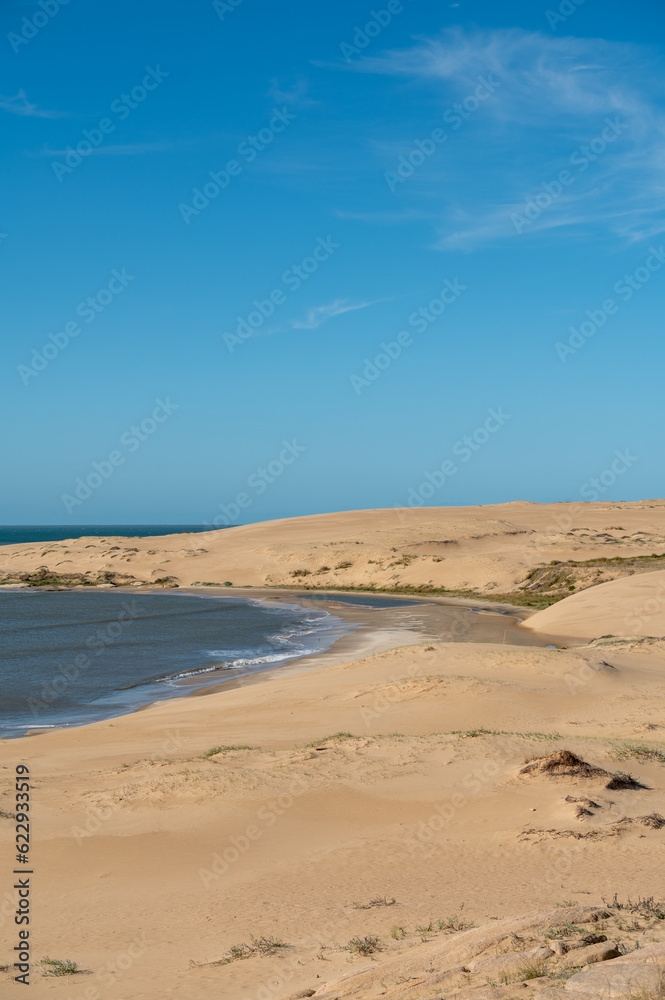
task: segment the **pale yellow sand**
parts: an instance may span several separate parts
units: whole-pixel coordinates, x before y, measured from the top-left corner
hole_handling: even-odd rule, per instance
[[[642,823],[640,817],[665,813],[665,777],[657,752],[665,753],[664,640],[616,639],[561,650],[502,644],[423,642],[309,670],[301,665],[213,694],[164,702],[122,719],[0,743],[0,809],[10,811],[15,763],[27,760],[34,779],[34,946],[36,957],[72,958],[88,975],[36,979],[29,996],[96,1000],[160,1000],[167,997],[207,1000],[266,1000],[320,987],[350,973],[420,954],[421,936],[414,928],[457,914],[481,924],[565,902],[597,905],[603,896],[665,895],[664,831]],[[525,760],[563,747],[610,771],[631,771],[645,788],[609,791],[604,782],[519,775]],[[624,631],[595,624],[634,612],[612,596],[619,582],[570,600],[590,599],[591,635]],[[231,947],[252,938],[273,935],[291,946],[273,955],[213,966]],[[0,964],[12,962],[14,905],[10,881],[2,875]],[[485,551],[467,582],[487,580],[486,567],[517,566],[510,536],[490,534],[486,545],[504,545],[503,561]],[[625,508],[609,522],[656,532],[659,509]],[[385,950],[363,959],[343,949],[351,937],[378,935]],[[274,560],[289,560],[255,550],[244,561],[257,584]],[[0,817],[0,850],[5,874],[12,856],[13,822]],[[654,571],[629,581],[640,586],[640,600],[654,599],[663,574]],[[388,988],[371,976],[364,986],[331,994],[373,998]],[[234,546],[237,572],[243,549],[230,532],[214,536],[214,546]],[[412,984],[403,996],[419,1000],[449,994],[426,984],[421,993]],[[578,619],[562,605],[561,616],[546,625],[574,630]],[[511,504],[514,518],[533,518],[539,508]],[[205,758],[205,751],[221,744],[250,746]],[[568,798],[585,798],[594,804],[586,816]],[[259,525],[251,531],[271,549],[269,529]],[[3,997],[27,995],[5,978]],[[384,895],[394,906],[356,908]],[[628,635],[655,635],[654,619]],[[347,515],[347,547],[353,543],[352,522],[366,515]],[[406,964],[397,977],[402,988],[413,973]],[[147,550],[157,544],[152,538],[129,546]],[[367,634],[368,648],[381,649],[380,638]],[[404,927],[405,939],[391,938],[392,926]],[[281,521],[274,546],[285,545]],[[170,539],[174,554],[184,541]],[[347,731],[353,738],[326,738]]]
[[[555,636],[574,637],[586,640],[608,634],[623,636],[632,635],[665,636],[665,571],[656,571],[606,583],[574,595],[539,612],[524,623],[523,628]]]
[[[74,959],[93,974],[75,981],[43,979],[33,989],[33,996],[81,996],[90,984],[108,998],[254,998],[272,974],[283,977],[276,997],[353,970],[352,958],[340,948],[355,935],[375,934],[389,944],[392,925],[404,926],[413,945],[415,926],[460,912],[479,923],[564,901],[599,902],[602,895],[664,893],[663,832],[617,821],[665,810],[662,766],[653,761],[618,761],[623,743],[663,745],[662,649],[653,657],[636,649],[563,651],[497,645],[438,644],[433,651],[413,646],[303,674],[294,673],[208,696],[168,702],[111,722],[2,744],[5,790],[16,761],[28,759],[34,776],[36,916],[33,931],[37,954]],[[610,770],[623,767],[637,774],[651,790],[612,792],[571,781],[524,780],[516,775],[525,758],[563,746]],[[272,958],[254,958],[223,966],[188,966],[220,959],[231,945],[249,941],[252,935],[275,935],[294,947]],[[598,807],[589,818],[578,820],[566,796],[590,795]],[[597,831],[597,839],[555,839],[551,830]],[[222,744],[256,746],[204,759],[206,749]],[[106,985],[109,964],[124,963],[133,940],[136,957]],[[353,908],[383,894],[400,905],[362,910]],[[324,740],[321,750],[304,745],[338,731],[350,731],[356,738]],[[479,727],[506,735],[451,735],[451,730]],[[11,822],[3,820],[3,856],[10,851]],[[0,959],[10,958],[10,934]]]
[[[0,548],[0,574],[46,567],[59,573],[116,572],[146,583],[172,576],[182,585],[231,582],[243,586],[310,584],[320,587],[428,585],[494,594],[514,592],[532,568],[549,561],[642,556],[665,552],[665,500],[652,500],[629,503],[557,504],[542,505],[520,502],[485,507],[367,510],[285,519],[207,533],[144,538],[84,538],[73,541],[4,546]],[[584,583],[599,583],[625,571],[613,564],[587,572]],[[308,576],[293,576],[305,570]]]

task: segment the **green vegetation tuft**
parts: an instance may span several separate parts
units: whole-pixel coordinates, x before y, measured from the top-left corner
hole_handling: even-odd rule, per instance
[[[343,949],[356,954],[365,955],[370,955],[381,950],[380,939],[374,936],[366,936],[362,938],[358,937],[352,938]]]
[[[68,959],[64,960],[52,959],[48,957],[44,957],[40,963],[43,976],[65,976],[77,974],[80,970],[78,964]]]
[[[636,759],[642,761],[654,761],[665,765],[665,753],[660,749],[651,746],[621,742],[613,744],[609,755],[614,759],[619,760]]]
[[[275,938],[271,935],[270,937],[261,936],[260,938],[251,937],[249,944],[245,943],[231,946],[222,958],[212,963],[214,965],[224,965],[235,961],[247,959],[257,955],[263,957],[272,955],[280,949],[291,947],[287,943]]]
[[[348,739],[357,739],[351,732],[340,731],[322,739],[315,740],[309,743],[305,744],[305,748],[314,748],[319,747],[326,743],[333,741],[340,741]]]
[[[465,930],[470,929],[476,926],[474,922],[472,921],[467,922],[459,918],[457,914],[443,920],[437,920],[437,926],[439,931],[453,933]]]
[[[254,750],[261,748],[247,745],[222,745],[220,746],[214,747],[205,752],[204,757],[210,758],[219,754],[225,754],[231,751]]]
[[[389,898],[385,897],[375,897],[366,904],[359,904],[354,902],[353,905],[355,909],[366,910],[376,907],[392,906],[396,904],[396,897]]]
[[[544,932],[544,936],[549,939],[558,939],[584,933],[583,929],[569,921],[568,920],[565,924],[549,928]]]
[[[474,738],[487,735],[498,736],[511,736],[525,739],[541,741],[556,741],[562,739],[561,735],[557,733],[523,732],[499,731],[491,730],[480,727],[472,730],[459,730],[451,731],[451,735],[456,735],[465,738]]]

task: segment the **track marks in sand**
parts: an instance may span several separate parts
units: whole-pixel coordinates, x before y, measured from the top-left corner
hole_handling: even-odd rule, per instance
[[[457,675],[424,675],[422,676],[401,678],[382,684],[367,686],[349,693],[348,698],[353,699],[370,697],[385,698],[393,703],[417,699],[424,696],[434,698],[443,696],[475,694],[489,694],[494,686],[503,682],[486,683],[471,676]]]
[[[186,803],[210,803],[216,799],[255,797],[278,794],[296,781],[304,792],[326,788],[365,789],[404,774],[430,759],[437,743],[446,743],[446,738],[411,738],[388,736],[384,737],[352,737],[342,740],[319,741],[318,745],[278,751],[255,749],[243,750],[211,758],[192,758],[183,762],[141,761],[97,775],[96,787],[80,795],[82,805],[94,807],[109,802],[126,810],[168,805],[176,806]]]

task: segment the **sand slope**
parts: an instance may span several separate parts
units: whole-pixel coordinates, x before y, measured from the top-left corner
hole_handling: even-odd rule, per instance
[[[14,767],[28,760],[33,779],[34,862],[38,887],[32,938],[36,956],[75,960],[86,974],[59,978],[34,976],[35,1000],[159,1000],[192,996],[200,1000],[275,1000],[284,995],[372,998],[509,1000],[517,986],[499,982],[510,963],[522,967],[548,947],[548,921],[591,961],[583,936],[588,922],[578,907],[613,897],[665,896],[662,856],[665,843],[665,692],[662,681],[663,639],[641,637],[664,635],[665,572],[652,571],[587,589],[532,617],[519,636],[562,635],[566,650],[495,643],[437,641],[436,604],[429,609],[422,642],[392,650],[374,636],[369,655],[308,670],[304,663],[208,695],[171,700],[119,719],[0,743],[0,854],[11,859]],[[0,572],[48,566],[59,572],[110,573],[143,582],[174,575],[179,583],[296,584],[308,579],[340,586],[423,584],[506,592],[524,580],[529,568],[552,560],[660,553],[665,547],[665,504],[658,501],[637,504],[552,505],[510,504],[489,508],[354,512],[268,523],[206,534],[144,539],[98,539],[0,548]],[[549,985],[543,1000],[607,996],[606,982],[585,978],[529,980],[521,995]],[[13,898],[9,881],[0,894],[0,982],[10,1000],[24,994],[10,980]],[[652,918],[608,919],[608,929],[625,948],[659,941]],[[559,750],[571,751],[592,765],[589,769],[524,768],[528,760]],[[225,963],[231,948],[264,936],[286,945]],[[358,956],[349,942],[368,936],[380,939],[377,953]],[[471,921],[483,928],[448,939],[450,928]],[[547,956],[548,969],[562,971],[567,955]],[[547,910],[497,927],[495,921]],[[611,777],[630,770],[634,784]]]
[[[111,574],[115,580],[148,583],[171,577],[180,585],[230,582],[238,586],[311,584],[320,587],[374,586],[388,588],[409,585],[465,589],[488,594],[510,593],[526,582],[530,569],[554,561],[639,557],[665,553],[665,500],[624,503],[537,504],[518,502],[482,507],[452,508],[404,508],[343,512],[270,521],[218,531],[147,538],[82,538],[75,541],[0,546],[0,575],[29,571],[44,566],[59,573]],[[595,567],[576,567],[574,584],[562,580],[563,593],[637,571],[645,567],[605,563]]]
[[[547,634],[552,636],[571,637],[587,641],[604,635],[625,636],[665,636],[665,570],[650,573],[605,583],[569,597],[535,614],[522,624],[522,628]]]
[[[662,747],[664,700],[661,662],[664,645],[553,650],[496,644],[427,642],[304,673],[274,671],[268,679],[210,695],[173,700],[106,723],[0,743],[0,809],[10,810],[14,763],[29,759],[34,784],[35,864],[40,886],[33,933],[36,955],[75,959],[88,974],[69,979],[37,979],[31,997],[88,998],[95,1000],[153,1000],[189,996],[204,1000],[265,1000],[316,988],[403,955],[407,964],[387,973],[391,991],[420,971],[421,988],[403,996],[423,1000],[450,993],[433,990],[429,961],[416,968],[409,955],[428,925],[457,916],[480,925],[564,902],[599,903],[602,896],[665,894],[662,860],[665,830],[647,825],[642,818],[665,813],[665,771],[657,758],[637,757],[635,747]],[[521,773],[526,759],[567,748],[608,772],[629,768],[645,787],[610,791],[606,775]],[[290,946],[267,956],[214,965],[232,947],[252,938],[273,935]],[[345,950],[352,937],[378,936],[383,950],[367,958]],[[373,974],[369,983],[331,996],[375,997],[388,988]],[[14,824],[0,818],[0,849],[8,858]],[[0,965],[11,960],[11,935],[5,935]],[[530,934],[507,950],[529,951],[534,945]],[[218,745],[245,746],[206,757],[204,752]],[[368,906],[378,897],[397,900],[392,906]],[[393,925],[404,928],[404,938],[390,936]],[[8,997],[23,995],[8,984]]]

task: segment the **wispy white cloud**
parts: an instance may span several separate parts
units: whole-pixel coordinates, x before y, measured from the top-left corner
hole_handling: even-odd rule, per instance
[[[27,117],[33,117],[47,119],[54,119],[64,117],[69,117],[68,113],[39,108],[39,107],[28,100],[24,90],[20,89],[17,94],[8,97],[0,95],[0,109],[9,113]]]
[[[648,76],[648,62],[655,62],[656,56],[634,45],[597,39],[552,36],[516,28],[485,31],[466,31],[454,27],[433,39],[421,38],[413,47],[359,60],[353,64],[357,71],[445,81],[461,90],[475,87],[478,75],[493,72],[508,85],[500,109],[513,120],[521,115],[531,122],[535,116],[551,116],[564,109],[576,115],[609,111],[628,113],[634,107],[634,96],[627,92],[628,77],[639,65]],[[496,114],[500,105],[494,104]]]
[[[309,85],[307,81],[303,79],[298,80],[295,84],[290,87],[283,87],[277,79],[272,79],[269,87],[268,94],[277,104],[285,104],[301,108],[312,106],[316,104],[317,102],[308,97]]]
[[[468,249],[517,236],[510,217],[569,164],[571,153],[600,134],[608,118],[626,123],[627,129],[603,154],[575,173],[575,184],[524,230],[530,234],[557,230],[568,238],[603,230],[626,242],[647,238],[665,230],[665,113],[662,56],[646,47],[597,39],[552,36],[520,29],[469,31],[450,29],[435,38],[419,38],[412,47],[354,61],[354,71],[396,76],[431,92],[442,111],[473,93],[479,77],[493,74],[501,85],[476,118],[451,135],[443,153],[396,192],[403,210],[407,204],[434,218],[439,249]],[[413,146],[414,128],[410,122],[407,135],[382,138],[372,142],[374,154],[391,170],[398,150],[403,153]]]
[[[353,304],[348,303],[347,300],[339,299],[327,305],[310,308],[307,311],[305,320],[292,321],[291,326],[295,329],[304,329],[311,330],[317,328],[331,318],[349,312],[364,309],[382,300],[378,300]]]

